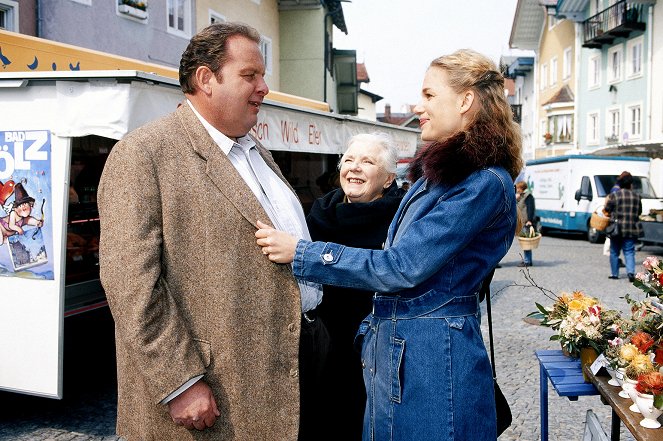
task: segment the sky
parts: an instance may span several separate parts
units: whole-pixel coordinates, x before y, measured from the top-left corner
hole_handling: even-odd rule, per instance
[[[385,104],[391,104],[391,112],[404,112],[406,104],[417,104],[422,82],[427,67],[434,58],[462,48],[470,48],[482,53],[498,63],[500,56],[509,54],[509,41],[517,0],[354,0],[342,2],[348,36],[334,27],[334,48],[339,49],[356,49],[358,62],[364,62],[371,82],[361,84],[363,89],[384,97],[376,103],[377,112],[382,112]]]

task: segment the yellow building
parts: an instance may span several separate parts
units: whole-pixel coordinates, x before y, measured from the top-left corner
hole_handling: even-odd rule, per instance
[[[547,14],[539,45],[538,70],[538,123],[538,130],[540,137],[535,145],[535,158],[541,158],[561,155],[576,149],[575,120],[575,105],[576,87],[575,66],[577,49],[575,45],[575,34],[574,23],[570,20],[561,20]]]

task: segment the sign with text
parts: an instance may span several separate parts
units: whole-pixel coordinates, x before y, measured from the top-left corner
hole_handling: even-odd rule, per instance
[[[251,133],[263,146],[270,150],[300,152],[311,152],[327,154],[344,154],[349,139],[354,135],[362,133],[385,132],[392,136],[398,147],[400,157],[411,157],[415,154],[418,137],[418,132],[388,126],[338,115],[330,118],[331,114],[322,114],[269,105],[259,113],[257,124],[252,128]]]
[[[53,246],[50,210],[51,202],[51,145],[50,130],[33,130],[29,131],[0,131],[0,276],[54,280],[52,260]]]

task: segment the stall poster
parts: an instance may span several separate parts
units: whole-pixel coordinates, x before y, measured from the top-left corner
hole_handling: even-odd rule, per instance
[[[30,131],[0,131],[0,231],[2,235],[0,243],[0,276],[53,280],[54,276],[52,259],[53,245],[51,207],[52,203],[51,182],[51,136],[49,130],[32,130]]]

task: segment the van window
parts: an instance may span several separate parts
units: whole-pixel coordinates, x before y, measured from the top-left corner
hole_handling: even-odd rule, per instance
[[[632,189],[644,199],[652,199],[657,197],[653,188],[647,177],[633,176],[633,182]],[[614,185],[615,185],[618,175],[595,175],[595,184],[599,198],[607,196]]]

